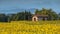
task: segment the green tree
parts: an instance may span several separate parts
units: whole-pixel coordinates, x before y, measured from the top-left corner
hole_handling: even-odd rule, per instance
[[[20,12],[18,12],[18,13],[14,15],[12,20],[18,21],[19,20],[31,20],[32,14],[30,11],[25,11],[27,10]]]
[[[60,12],[58,15],[60,21]]]
[[[58,16],[56,12],[51,9],[48,9],[42,8],[42,10],[37,10],[36,9],[35,14],[46,15],[50,16],[49,17],[49,21],[51,19],[56,20]]]
[[[7,16],[4,14],[0,14],[0,22],[8,22]]]

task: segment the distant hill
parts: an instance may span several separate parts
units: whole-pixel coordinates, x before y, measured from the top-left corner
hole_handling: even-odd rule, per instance
[[[9,14],[17,13],[18,12],[25,11],[26,10],[32,12],[30,13],[34,13],[35,9],[36,8],[32,8],[30,9],[16,9],[4,10],[0,10],[0,13]]]

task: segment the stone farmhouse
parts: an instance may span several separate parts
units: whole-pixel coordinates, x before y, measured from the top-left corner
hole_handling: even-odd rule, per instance
[[[43,20],[48,20],[48,17],[50,16],[46,15],[35,15],[32,17],[32,21],[36,21]]]

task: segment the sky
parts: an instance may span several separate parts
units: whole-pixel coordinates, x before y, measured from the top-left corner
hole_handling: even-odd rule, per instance
[[[40,9],[45,8],[49,9],[50,8],[54,10],[55,12],[59,13],[60,11],[60,0],[0,0],[0,12],[2,12],[2,10],[6,10],[19,9],[28,9],[33,8]],[[8,13],[10,11],[3,11],[4,13]]]

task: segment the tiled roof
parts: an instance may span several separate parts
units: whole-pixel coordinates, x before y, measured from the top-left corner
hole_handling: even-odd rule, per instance
[[[33,16],[42,17],[48,17],[48,15],[35,15]]]

